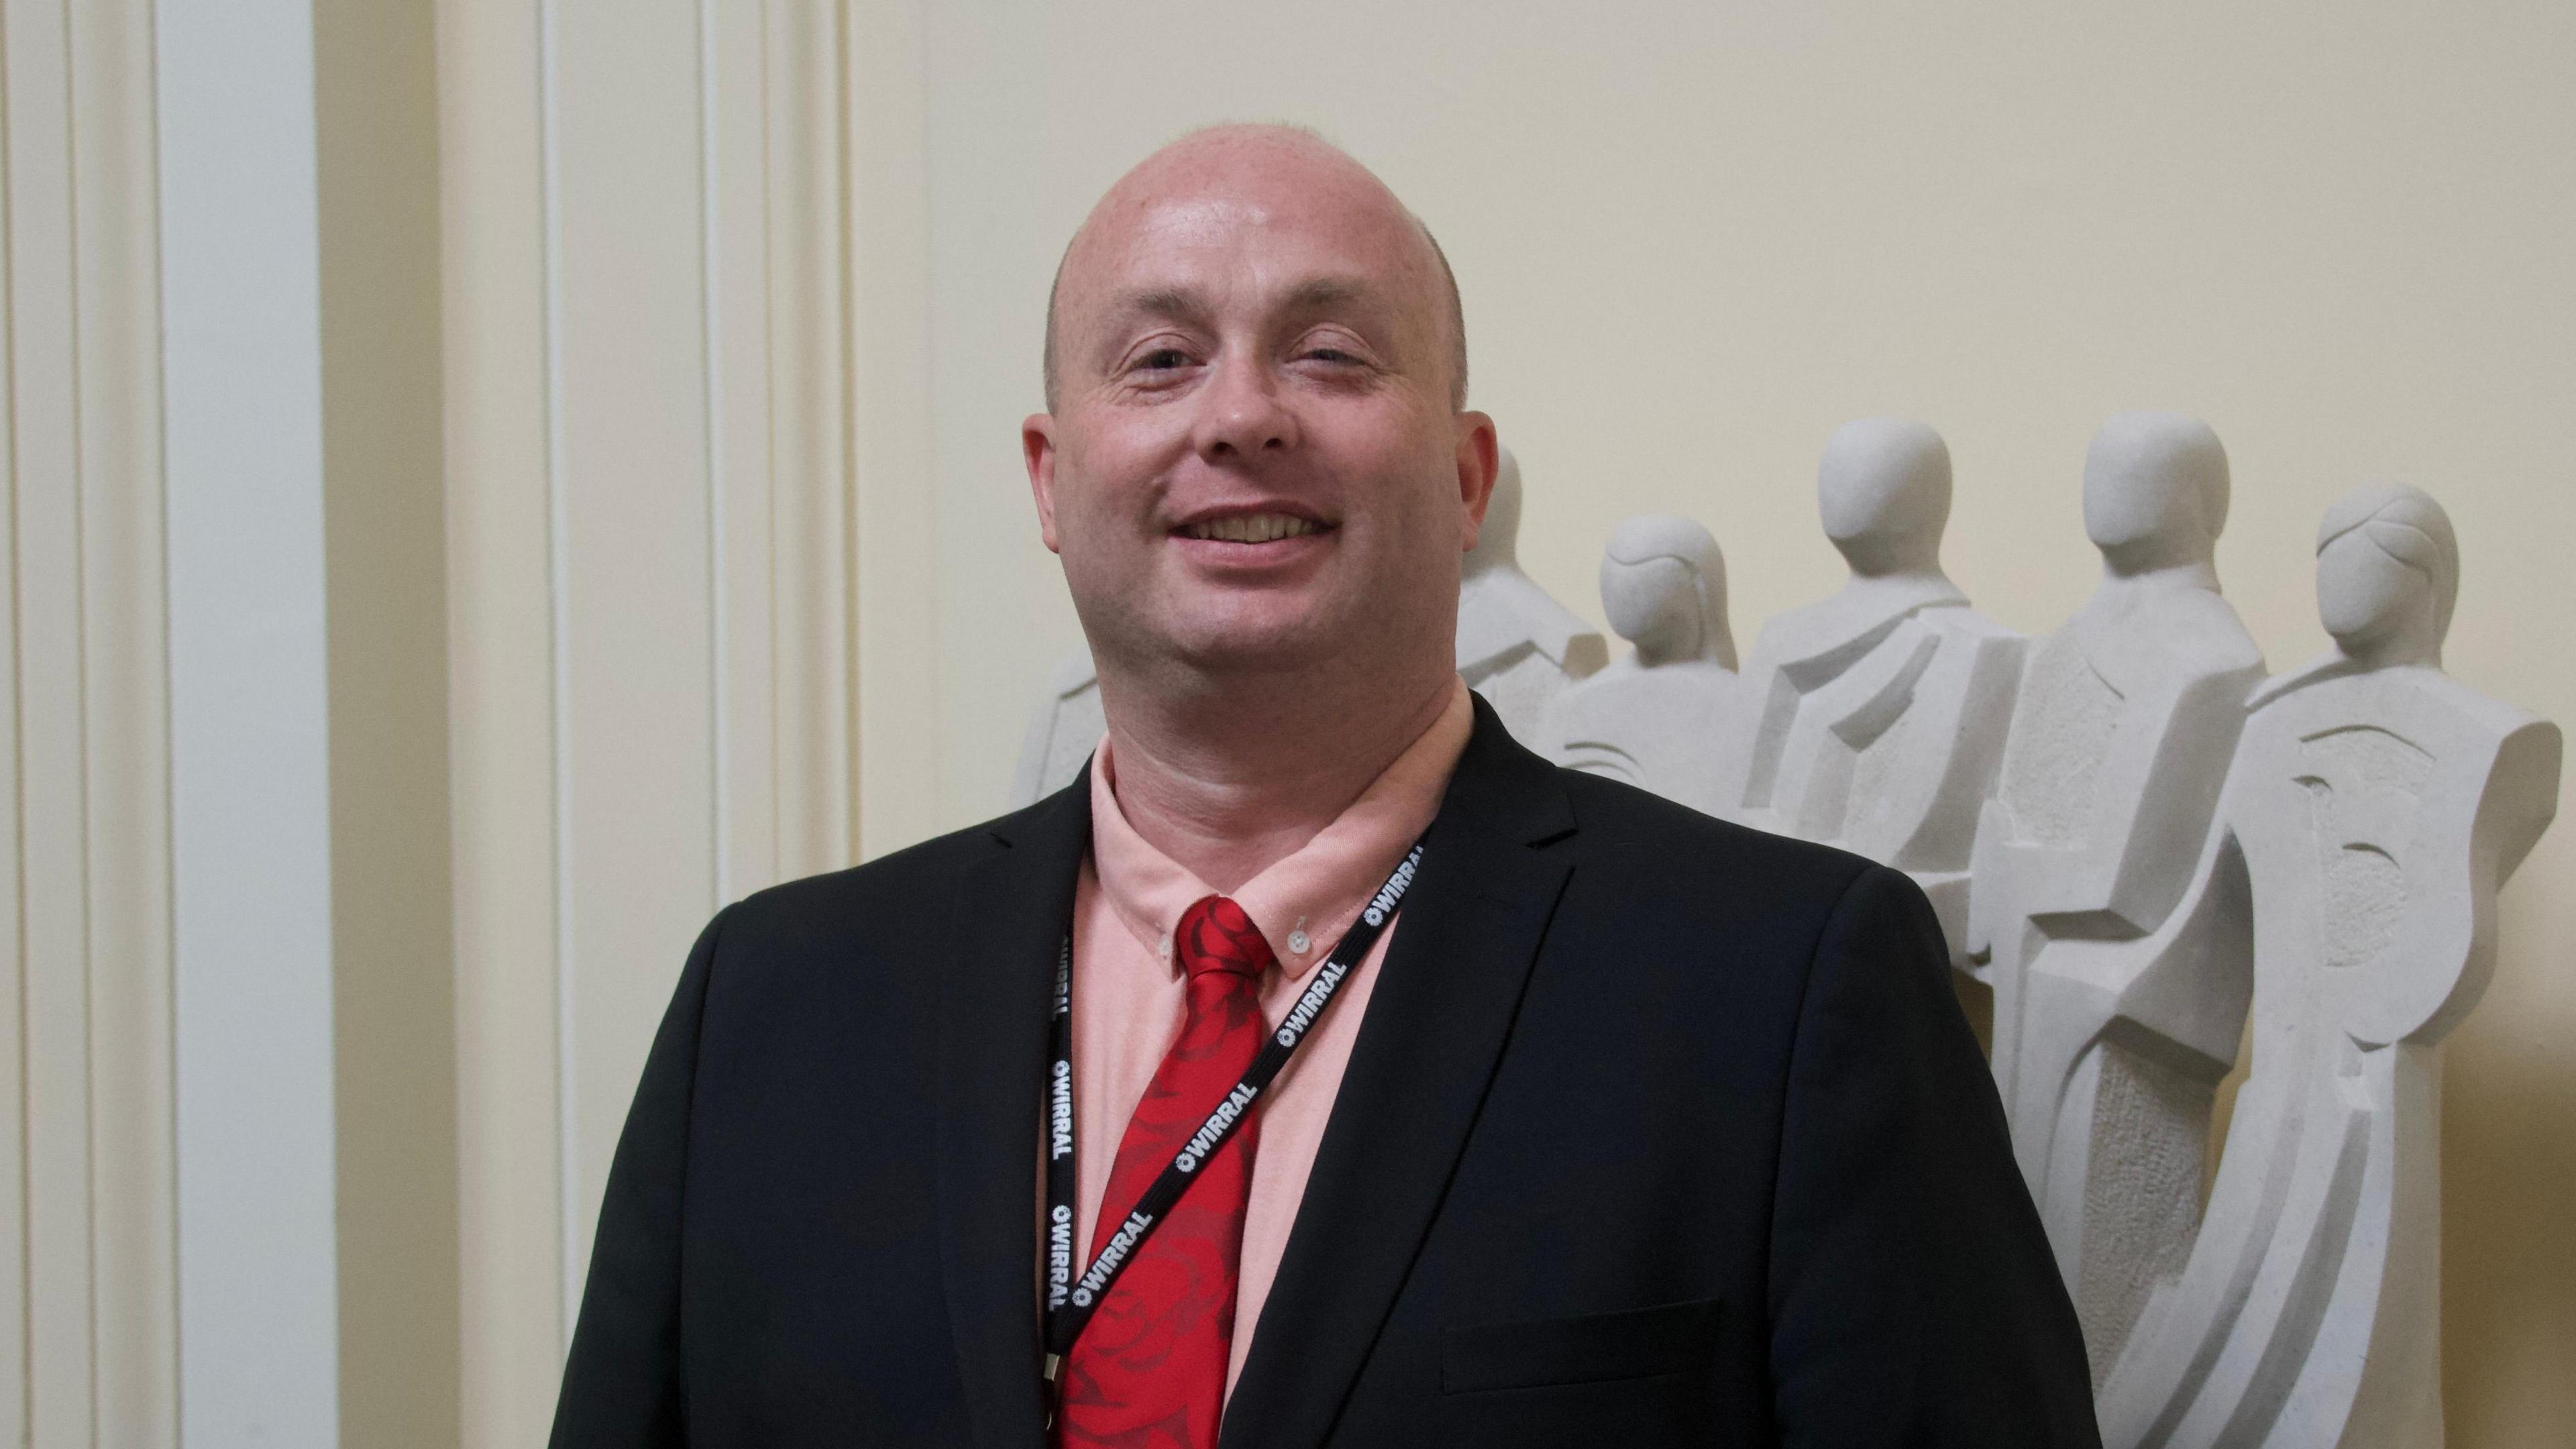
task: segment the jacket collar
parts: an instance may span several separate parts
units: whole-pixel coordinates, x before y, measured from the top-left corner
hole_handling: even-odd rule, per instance
[[[1570,871],[1575,817],[1555,769],[1513,741],[1488,703],[1476,698],[1474,731],[1452,777],[1371,998],[1273,1287],[1224,1420],[1224,1449],[1313,1449],[1328,1433],[1425,1240],[1509,1033],[1529,972]],[[1038,1146],[1049,990],[1090,828],[1089,770],[1064,790],[986,828],[988,853],[963,873],[953,911],[940,1021],[937,1157],[941,1253],[952,1327],[975,1440],[980,1449],[1031,1449],[1042,1441],[1037,1257]]]
[[[954,945],[942,981],[937,1063],[936,1190],[940,1201],[939,1243],[953,1335],[970,1420],[978,1449],[1035,1449],[1043,1435],[1037,1281],[1038,1156],[1047,1027],[1056,955],[1071,918],[1075,882],[1090,832],[1088,766],[1069,787],[985,828],[987,852],[962,873],[946,939]]]
[[[1505,1046],[1531,967],[1572,867],[1570,851],[1556,847],[1576,830],[1572,809],[1555,769],[1513,741],[1489,705],[1477,699],[1475,729],[1426,842],[1423,862],[1382,965],[1248,1359],[1227,1407],[1221,1439],[1224,1449],[1313,1449],[1327,1436],[1421,1250]]]

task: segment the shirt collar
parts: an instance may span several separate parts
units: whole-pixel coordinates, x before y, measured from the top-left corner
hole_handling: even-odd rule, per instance
[[[1437,813],[1449,779],[1473,729],[1473,711],[1464,682],[1455,682],[1443,712],[1344,811],[1301,847],[1262,871],[1232,894],[1262,933],[1287,977],[1298,980],[1318,967]],[[1116,801],[1114,752],[1104,737],[1094,756],[1091,769],[1092,863],[1103,897],[1135,938],[1177,975],[1171,942],[1180,914],[1213,889],[1143,839],[1126,821]]]

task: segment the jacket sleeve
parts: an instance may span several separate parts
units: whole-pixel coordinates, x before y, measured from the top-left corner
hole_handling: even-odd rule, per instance
[[[1779,1443],[1788,1446],[2040,1446],[2098,1449],[2087,1360],[2077,1320],[2017,1166],[1991,1075],[1951,989],[1945,943],[1929,903],[1902,873],[1873,865],[1854,879],[1823,928],[1805,987],[1789,1064],[1770,1248],[1770,1345]]]
[[[699,1039],[708,982],[724,917],[720,912],[694,946],[648,1056],[606,1183],[585,1289],[565,1370],[551,1439],[552,1449],[659,1449],[686,1444],[679,1313],[683,1202]]]

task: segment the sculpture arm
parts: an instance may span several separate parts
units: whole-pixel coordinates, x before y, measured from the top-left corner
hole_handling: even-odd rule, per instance
[[[700,935],[649,1054],[607,1181],[585,1290],[565,1369],[551,1440],[552,1449],[673,1449],[686,1443],[682,1390],[679,1277],[682,1206],[702,1011],[724,917],[721,913]]]
[[[2202,1074],[2214,1079],[2233,1067],[2252,997],[2254,972],[2251,885],[2241,841],[2229,823],[2223,794],[2182,896],[2155,932],[2140,942],[2067,940],[2054,945],[2052,969],[2080,976],[2095,955],[2113,975],[2102,984],[2116,996],[2118,1016],[2145,1028],[2152,1036],[2186,1049]]]
[[[2497,894],[2553,819],[2558,794],[2562,739],[2557,725],[2524,716],[2472,767],[2483,776],[2461,790],[2477,792],[2463,851],[2455,838],[2438,851],[2426,850],[2422,878],[2410,882],[2417,897],[2404,932],[2367,968],[2368,974],[2353,991],[2345,1026],[2356,1039],[2371,1046],[2401,1040],[2432,1044],[2446,1036],[2481,998],[2494,969]]]
[[[2137,800],[2113,858],[2120,864],[2103,905],[2140,930],[2154,930],[2172,912],[2194,880],[2159,865],[2191,860],[2198,866],[2246,717],[2245,697],[2262,679],[2259,662],[2245,668],[2199,675],[2178,690],[2145,771],[2128,785]]]
[[[1858,874],[1823,930],[1811,962],[1788,1070],[1771,1236],[1769,1321],[1778,1443],[1790,1446],[2096,1446],[2087,1361],[2076,1319],[2013,1157],[1995,1086],[1949,985],[1947,952],[1929,905],[1900,872],[1873,866]]]

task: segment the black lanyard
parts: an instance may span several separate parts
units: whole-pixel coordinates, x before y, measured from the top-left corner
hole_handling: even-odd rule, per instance
[[[1073,1274],[1076,1230],[1071,1002],[1071,934],[1066,935],[1057,962],[1051,1034],[1046,1192],[1045,1380],[1052,1389],[1067,1354],[1126,1265],[1194,1179],[1197,1168],[1215,1155],[1250,1113],[1259,1098],[1314,1026],[1346,977],[1374,946],[1414,879],[1424,847],[1418,840],[1366,905],[1239,1080],[1140,1197],[1131,1213],[1114,1227],[1078,1280]]]

